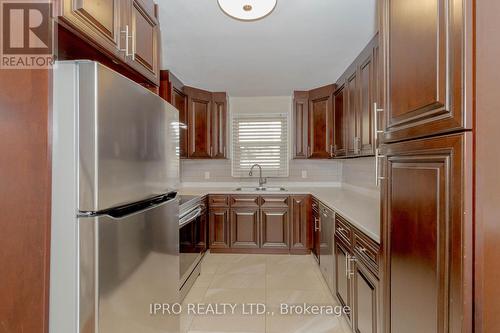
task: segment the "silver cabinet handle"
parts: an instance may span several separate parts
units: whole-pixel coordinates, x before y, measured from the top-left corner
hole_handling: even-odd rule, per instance
[[[349,278],[349,264],[350,256],[351,255],[347,254],[345,260],[345,273],[347,278]]]
[[[314,222],[315,230],[315,231],[319,231],[320,230],[319,225],[319,219],[317,218],[315,218],[315,224]]]
[[[224,154],[224,157],[227,157],[226,151],[226,147],[225,145],[223,150]]]
[[[213,146],[211,146],[210,149],[210,157],[213,157]]]
[[[125,47],[124,49],[120,49],[120,51],[125,52],[125,56],[128,57],[133,56],[133,52],[132,55],[129,51],[129,40],[134,36],[130,35],[129,25],[126,25],[124,30],[121,31],[121,34],[125,34]]]
[[[378,129],[378,113],[380,112],[384,112],[384,109],[382,109],[378,108],[377,102],[374,102],[374,144],[376,148],[378,141],[378,134],[383,133],[384,133],[384,131]]]
[[[355,256],[350,256],[349,259],[348,270],[349,268],[348,273],[349,271],[348,276],[349,280],[353,275],[354,277],[355,273],[352,268],[351,265],[351,263],[355,263],[357,260]]]
[[[380,181],[386,178],[382,176],[380,176],[379,168],[380,170],[379,163],[380,159],[385,158],[385,155],[380,155],[379,148],[376,148],[375,151],[375,183],[378,188],[380,185]]]
[[[310,157],[311,155],[311,150],[310,146],[308,146],[307,151],[307,157]]]

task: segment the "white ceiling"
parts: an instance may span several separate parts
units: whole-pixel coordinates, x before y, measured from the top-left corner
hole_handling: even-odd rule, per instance
[[[278,96],[291,95],[292,91],[309,89],[334,82],[375,34],[375,14],[376,0],[279,0],[275,11],[263,20],[252,22],[241,22],[226,16],[219,8],[216,0],[160,0],[160,16],[163,44],[163,69],[169,69],[182,80],[185,84],[213,91],[226,91],[233,96]]]

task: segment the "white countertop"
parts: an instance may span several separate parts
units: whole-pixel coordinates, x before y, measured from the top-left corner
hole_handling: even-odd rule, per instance
[[[224,187],[186,186],[179,189],[180,195],[194,195],[221,194],[260,194],[258,195],[286,194],[290,195],[297,194],[311,194],[328,207],[334,210],[375,241],[380,244],[380,202],[378,193],[364,191],[349,187],[302,187],[296,186],[290,187],[286,187],[287,192],[272,192],[264,193],[261,191],[236,191],[234,187]]]

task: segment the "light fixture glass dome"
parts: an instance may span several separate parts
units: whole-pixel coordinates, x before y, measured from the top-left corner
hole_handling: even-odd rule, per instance
[[[218,3],[223,12],[232,17],[239,20],[248,21],[252,21],[261,19],[268,15],[273,11],[277,4],[277,0],[218,0]]]

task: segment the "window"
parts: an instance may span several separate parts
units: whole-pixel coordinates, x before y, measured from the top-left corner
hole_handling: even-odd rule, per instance
[[[263,175],[266,177],[288,177],[288,165],[287,114],[281,114],[271,115],[267,114],[257,116],[241,115],[233,117],[233,141],[232,177],[248,177],[249,170],[253,164],[257,163],[261,165],[263,169]]]

